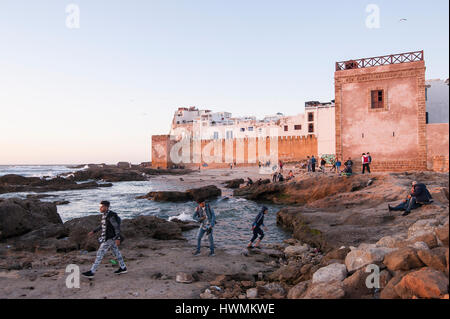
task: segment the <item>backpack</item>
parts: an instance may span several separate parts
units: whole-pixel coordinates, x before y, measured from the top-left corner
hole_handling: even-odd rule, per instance
[[[112,213],[111,216],[116,219],[116,220],[118,224],[120,229],[121,223],[121,219],[117,213],[113,212],[110,213]],[[125,237],[124,238],[123,234],[120,234],[120,238],[119,239],[121,243],[124,241]]]

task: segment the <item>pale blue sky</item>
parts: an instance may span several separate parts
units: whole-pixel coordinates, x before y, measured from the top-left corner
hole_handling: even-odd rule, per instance
[[[428,78],[448,78],[449,33],[448,0],[420,1],[415,0],[365,1],[276,1],[248,0],[206,1],[202,0],[178,1],[49,0],[45,1],[0,0],[0,164],[116,162],[120,160],[138,162],[150,160],[150,135],[168,133],[171,118],[176,107],[193,105],[220,111],[229,111],[236,115],[255,115],[259,117],[278,112],[293,114],[302,112],[306,100],[328,101],[334,98],[333,78],[336,61],[411,51],[424,50]],[[372,2],[380,7],[381,29],[366,28],[366,6]],[[66,28],[66,5],[76,3],[80,9],[80,29]]]

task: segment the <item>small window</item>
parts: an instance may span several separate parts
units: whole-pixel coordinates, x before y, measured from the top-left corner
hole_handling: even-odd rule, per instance
[[[248,131],[253,131],[253,127],[248,127]]]
[[[425,88],[425,101],[429,100],[428,99],[428,88]]]
[[[429,124],[429,114],[430,113],[426,112],[426,124]]]
[[[383,90],[374,90],[376,91],[371,91],[371,108],[374,109],[384,108],[384,94]]]
[[[314,113],[308,113],[308,122],[310,122],[314,121]]]
[[[309,133],[313,133],[314,131],[314,123],[313,125],[312,123],[308,125],[308,131]]]
[[[240,128],[241,133],[242,132],[245,132],[245,128]]]
[[[288,125],[284,126],[284,131],[288,131],[288,126],[286,126]]]
[[[214,132],[214,138],[215,140],[219,139],[219,132]]]
[[[302,126],[300,125],[294,125],[294,130],[301,130],[302,128]]]

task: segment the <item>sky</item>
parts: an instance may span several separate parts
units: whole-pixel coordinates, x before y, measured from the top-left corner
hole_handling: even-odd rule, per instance
[[[220,111],[232,112],[234,116],[254,115],[259,118],[279,112],[288,115],[303,113],[305,101],[316,100],[325,102],[334,99],[333,77],[336,61],[414,51],[424,50],[427,79],[448,78],[449,62],[449,5],[447,0],[420,1],[414,0],[372,1],[226,0],[107,0],[0,0],[0,165],[15,164],[65,164],[134,162],[151,161],[151,135],[168,133],[174,111],[179,107],[195,106]],[[365,11],[371,3],[379,9],[379,27],[368,27],[367,20],[373,22],[375,11]],[[78,21],[72,8],[71,3],[79,9]]]

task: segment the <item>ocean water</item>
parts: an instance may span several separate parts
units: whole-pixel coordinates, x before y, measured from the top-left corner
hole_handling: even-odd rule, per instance
[[[68,200],[70,204],[57,206],[58,212],[64,222],[71,219],[99,213],[99,202],[108,199],[111,203],[111,209],[120,215],[122,219],[131,218],[142,215],[152,215],[168,220],[175,218],[183,220],[191,220],[196,204],[195,202],[181,203],[160,203],[144,199],[136,199],[137,196],[143,195],[151,191],[173,190],[184,191],[187,187],[176,180],[162,180],[155,177],[147,181],[123,182],[113,183],[113,187],[82,190],[51,192],[44,193],[51,196],[40,199],[44,201],[55,201]],[[242,198],[232,198],[227,199],[222,198],[209,202],[216,214],[217,224],[214,230],[214,237],[216,247],[235,251],[244,247],[252,236],[251,225],[262,205]],[[8,174],[16,174],[36,177],[51,176],[75,170],[62,166],[0,166],[0,176]],[[282,207],[274,205],[265,205],[270,209],[265,218],[265,224],[269,229],[265,234],[264,243],[276,243],[290,237],[289,233],[276,226],[276,212]],[[25,198],[27,194],[36,194],[32,192],[16,193],[0,194],[1,198],[9,198],[14,197]],[[194,246],[197,229],[183,233]]]

